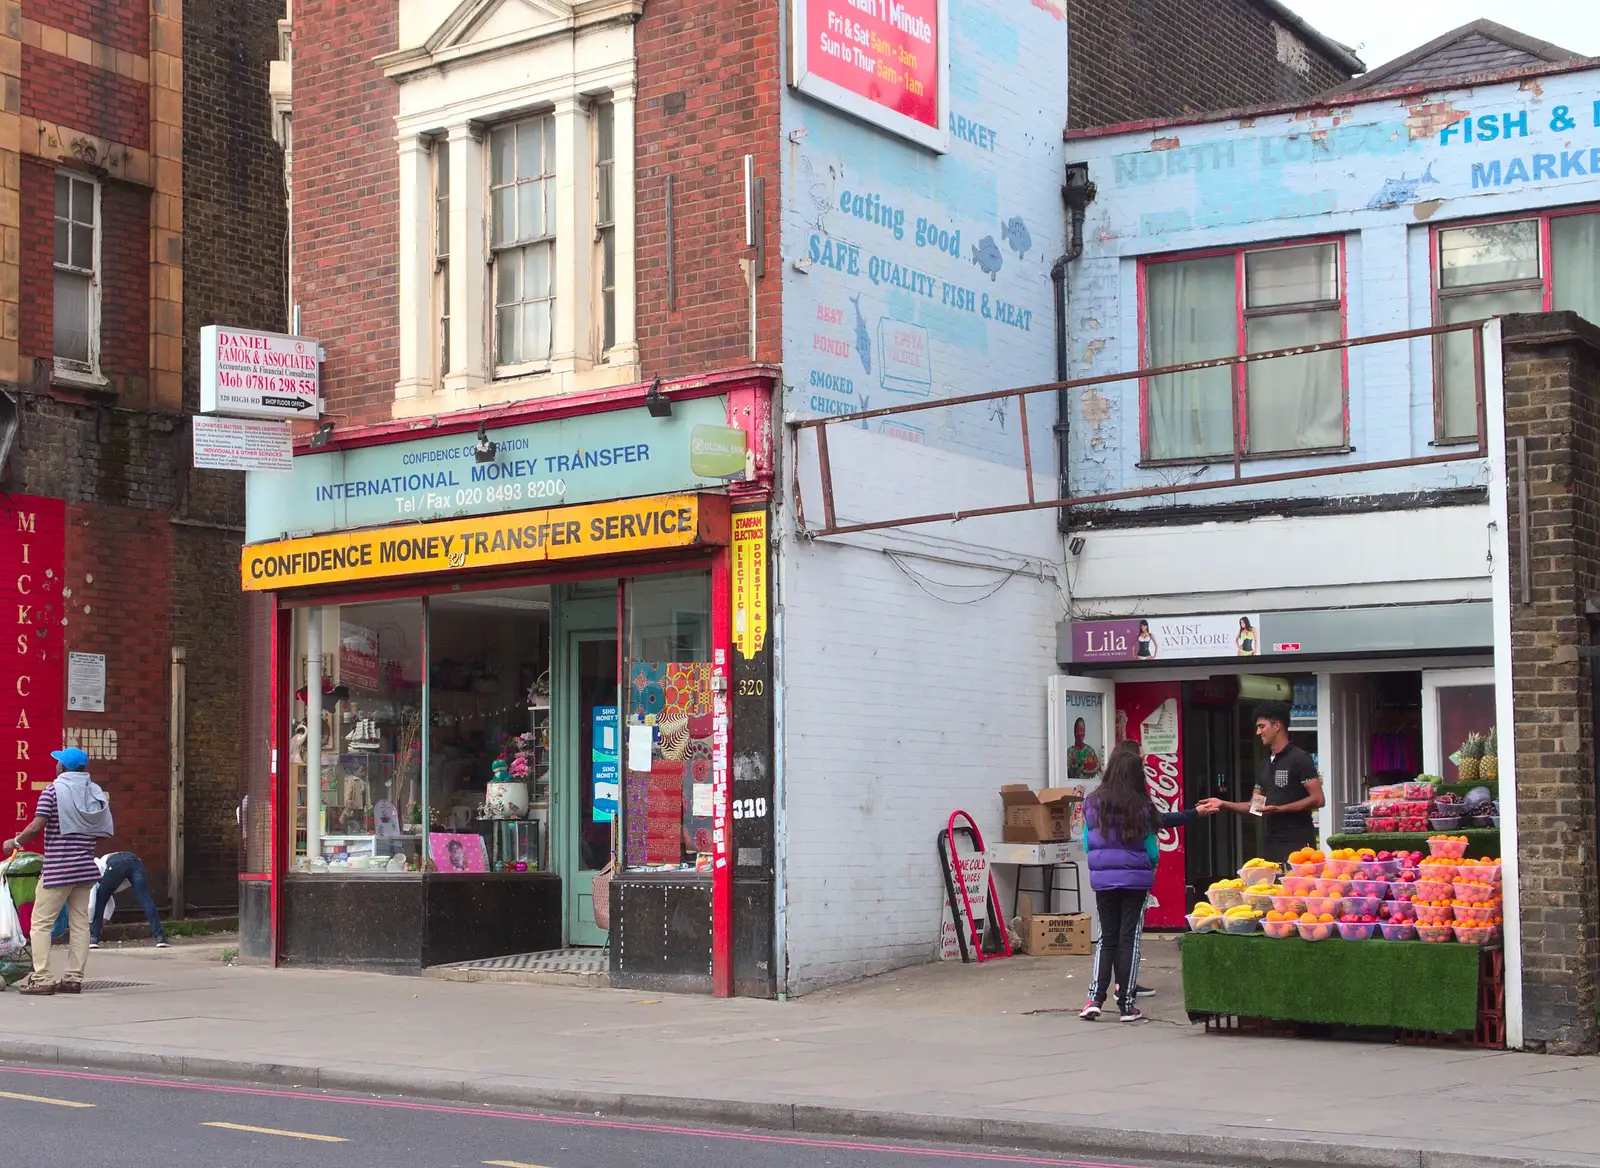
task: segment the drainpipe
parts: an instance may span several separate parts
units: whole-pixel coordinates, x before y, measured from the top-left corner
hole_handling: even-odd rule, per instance
[[[1067,302],[1066,281],[1069,266],[1081,256],[1084,245],[1083,234],[1087,207],[1096,197],[1096,185],[1089,180],[1088,163],[1073,163],[1066,166],[1062,197],[1069,214],[1069,237],[1066,252],[1054,262],[1051,273],[1054,293],[1056,344],[1056,380],[1061,383],[1068,379]],[[1059,493],[1062,498],[1070,497],[1068,462],[1070,394],[1065,388],[1057,391],[1057,419],[1054,430],[1058,464]],[[1068,511],[1063,507],[1058,513],[1058,530],[1068,531]]]

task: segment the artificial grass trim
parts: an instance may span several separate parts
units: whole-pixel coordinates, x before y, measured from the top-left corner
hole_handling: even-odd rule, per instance
[[[1478,946],[1451,943],[1328,940],[1324,942],[1192,932],[1182,937],[1181,950],[1185,1006],[1188,1011],[1276,1020],[1392,1028],[1445,1033],[1473,1030],[1476,1024],[1480,957]]]
[[[1467,836],[1468,840],[1468,856],[1498,858],[1501,853],[1501,834],[1498,828],[1468,828],[1447,832],[1399,833],[1341,833],[1329,837],[1326,845],[1330,848],[1372,848],[1376,850],[1394,850],[1398,848],[1428,852],[1428,837],[1442,834]]]

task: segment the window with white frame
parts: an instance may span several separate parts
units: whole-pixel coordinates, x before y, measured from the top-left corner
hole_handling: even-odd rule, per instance
[[[53,340],[53,351],[57,369],[97,376],[99,361],[99,298],[100,292],[99,183],[73,172],[60,171],[55,174]]]
[[[1515,219],[1436,228],[1434,241],[1437,318],[1440,324],[1459,323],[1509,313],[1572,310],[1592,321],[1600,319],[1600,212],[1588,210],[1554,212]],[[1435,401],[1436,437],[1445,442],[1474,440],[1478,436],[1477,399],[1473,338],[1470,332],[1447,333],[1438,340]]]
[[[435,138],[432,146],[433,168],[433,237],[434,243],[432,297],[436,342],[438,375],[442,378],[450,369],[450,230],[449,213],[450,191],[450,158],[447,138]]]
[[[594,112],[595,140],[595,180],[596,186],[595,227],[599,297],[600,355],[614,347],[616,339],[616,247],[614,106],[608,101],[596,104]]]
[[[1219,254],[1147,261],[1144,266],[1144,360],[1149,367],[1164,367],[1340,340],[1343,335],[1345,309],[1337,241],[1240,249]],[[1185,371],[1147,379],[1144,389],[1144,456],[1151,461],[1191,461],[1233,456],[1236,438],[1247,456],[1344,448],[1347,441],[1345,368],[1341,352],[1333,350],[1245,364]]]
[[[548,365],[552,347],[557,192],[555,118],[551,113],[492,128],[490,135],[490,205],[494,308],[494,362],[497,375],[513,375]]]

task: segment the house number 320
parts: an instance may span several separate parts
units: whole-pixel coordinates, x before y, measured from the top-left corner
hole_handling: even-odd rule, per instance
[[[767,800],[763,798],[734,799],[732,803],[734,819],[761,819],[767,816]]]

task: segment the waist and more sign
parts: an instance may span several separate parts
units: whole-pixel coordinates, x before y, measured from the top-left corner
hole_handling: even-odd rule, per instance
[[[695,495],[673,495],[424,523],[246,545],[242,553],[241,580],[244,591],[265,591],[501,566],[512,566],[643,551],[673,550],[727,541],[727,508]]]
[[[743,453],[714,465],[694,453],[697,430],[703,440],[727,424],[727,400],[721,396],[675,400],[671,418],[652,418],[644,407],[499,427],[489,423],[488,436],[497,446],[493,461],[476,462],[474,432],[437,434],[405,441],[296,455],[291,474],[252,473],[247,476],[246,543],[411,522],[673,493],[723,486],[744,471]]]

